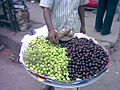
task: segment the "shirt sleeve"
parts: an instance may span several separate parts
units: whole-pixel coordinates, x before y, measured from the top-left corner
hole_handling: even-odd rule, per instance
[[[89,3],[89,0],[80,0],[80,5],[84,5]]]
[[[54,2],[54,0],[41,0],[39,6],[42,7],[46,7],[52,9]]]

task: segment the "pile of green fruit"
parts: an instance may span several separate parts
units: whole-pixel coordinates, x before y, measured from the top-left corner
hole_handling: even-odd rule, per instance
[[[37,38],[30,43],[28,48],[24,56],[24,61],[28,68],[32,70],[34,72],[40,75],[43,75],[48,76],[54,78],[59,81],[68,82],[70,81],[69,74],[67,66],[68,66],[68,63],[71,59],[66,56],[67,52],[66,53],[66,48],[63,48],[59,45],[52,44],[50,41],[43,38],[39,38],[39,37]]]

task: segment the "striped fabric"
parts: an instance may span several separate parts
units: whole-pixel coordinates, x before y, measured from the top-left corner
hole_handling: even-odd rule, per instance
[[[83,5],[88,3],[90,1],[86,0],[41,0],[40,5],[42,7],[46,7],[51,9],[52,11],[52,13],[51,17],[52,15],[51,19],[52,17],[52,22],[56,30],[58,30],[58,31],[64,28],[74,29],[72,30],[75,32],[77,32],[79,28],[79,20],[78,9],[79,5]]]

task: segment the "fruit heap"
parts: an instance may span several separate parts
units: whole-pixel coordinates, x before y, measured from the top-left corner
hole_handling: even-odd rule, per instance
[[[24,57],[24,61],[28,68],[35,72],[36,73],[40,75],[48,76],[54,78],[59,81],[63,81],[66,82],[70,81],[68,70],[67,65],[68,67],[68,61],[71,60],[71,59],[66,56],[67,52],[66,53],[66,48],[61,48],[60,45],[57,45],[50,43],[51,42],[47,40],[42,38],[37,38],[37,39],[32,41],[29,45],[29,47]]]
[[[38,38],[34,40],[30,43],[27,51],[25,55],[24,56],[24,60],[27,67],[36,73],[42,75],[51,77],[56,79],[57,81],[68,82],[74,81],[78,79],[83,80],[88,80],[95,76],[96,75],[102,70],[105,68],[109,61],[109,58],[105,50],[99,45],[94,43],[92,39],[80,38],[76,38],[78,37],[74,38],[68,42],[64,43],[60,43],[60,45],[56,45],[51,43],[47,40],[42,38]]]
[[[67,55],[70,59],[71,57],[71,61],[69,61],[68,65],[69,79],[70,77],[71,81],[74,81],[78,79],[84,80],[88,80],[92,77],[93,77],[97,74],[102,70],[105,68],[109,61],[109,58],[107,54],[103,48],[99,45],[94,43],[92,39],[89,40],[85,38],[80,38],[80,39],[76,37],[77,38],[74,38],[70,41],[67,43],[61,43],[62,47],[66,47],[67,48],[66,52],[67,50]]]

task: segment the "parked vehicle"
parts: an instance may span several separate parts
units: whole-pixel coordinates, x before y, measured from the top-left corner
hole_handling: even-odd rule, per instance
[[[97,8],[98,6],[98,0],[89,0],[89,3],[84,6],[88,7]]]

